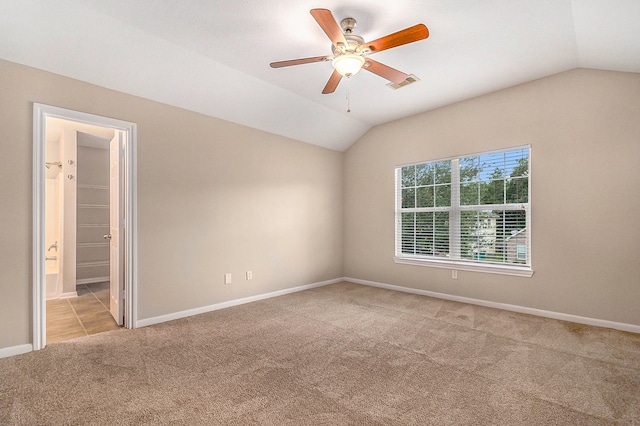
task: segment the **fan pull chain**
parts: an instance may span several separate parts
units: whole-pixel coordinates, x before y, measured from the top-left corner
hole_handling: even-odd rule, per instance
[[[350,107],[350,79],[351,78],[347,77],[347,92],[346,96],[347,104],[347,113],[349,113],[351,112]]]

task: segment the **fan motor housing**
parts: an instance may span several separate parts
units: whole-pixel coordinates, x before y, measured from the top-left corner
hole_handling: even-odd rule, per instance
[[[347,42],[347,46],[341,46],[343,45],[335,46],[332,45],[333,54],[337,56],[346,53],[364,53],[359,51],[359,47],[364,44],[364,40],[361,36],[354,34],[345,34],[344,36]]]
[[[342,27],[343,32],[348,33],[352,33],[353,29],[357,26],[357,22],[354,18],[348,17],[343,19],[340,23],[341,29]]]
[[[353,53],[357,54],[368,53],[360,51],[359,47],[365,43],[363,37],[353,33],[353,29],[357,26],[357,21],[353,18],[349,17],[344,19],[340,22],[340,26],[342,29],[347,43],[346,47],[341,45],[336,46],[332,45],[332,51],[335,57],[347,53]]]

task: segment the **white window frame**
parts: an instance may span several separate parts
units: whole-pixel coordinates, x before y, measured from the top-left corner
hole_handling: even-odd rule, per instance
[[[533,275],[531,252],[531,151],[530,144],[524,146],[514,147],[477,153],[400,165],[395,167],[395,263],[440,268],[528,277]],[[449,211],[449,235],[450,247],[448,259],[433,258],[421,255],[413,255],[402,252],[402,213],[426,211],[420,208],[402,209],[402,168],[409,166],[441,161],[451,161],[451,207],[430,209],[432,210]],[[529,174],[528,185],[528,203],[460,206],[460,159],[472,156],[504,152],[519,149],[528,149]],[[465,211],[481,211],[484,210],[526,210],[526,227],[528,234],[526,248],[529,259],[528,265],[475,262],[461,258],[460,251],[460,212]]]

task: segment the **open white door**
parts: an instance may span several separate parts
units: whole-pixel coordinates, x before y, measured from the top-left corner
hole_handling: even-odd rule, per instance
[[[33,186],[32,279],[32,341],[34,350],[43,349],[46,345],[46,276],[45,259],[47,255],[45,240],[45,206],[46,176],[45,172],[47,121],[52,118],[113,129],[118,133],[118,138],[111,146],[120,145],[121,153],[118,168],[118,184],[112,187],[118,192],[115,198],[114,210],[119,213],[110,216],[122,218],[120,227],[114,226],[111,231],[115,237],[111,253],[120,253],[113,258],[114,268],[111,281],[115,289],[111,293],[114,297],[110,303],[110,309],[119,324],[124,324],[128,329],[138,327],[136,303],[137,290],[137,219],[136,185],[137,179],[136,165],[137,125],[133,123],[38,103],[33,103]]]
[[[104,237],[110,240],[110,312],[119,326],[123,324],[124,289],[123,258],[121,255],[121,248],[123,248],[124,220],[124,207],[121,201],[124,185],[122,172],[124,164],[123,132],[116,130],[116,134],[110,142],[110,234]]]

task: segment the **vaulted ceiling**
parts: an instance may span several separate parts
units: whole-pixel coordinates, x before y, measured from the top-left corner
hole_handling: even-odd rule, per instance
[[[582,67],[640,73],[640,0],[375,0],[323,1],[259,0],[0,0],[0,58],[34,67],[332,149],[343,151],[373,126],[570,69]],[[320,94],[333,69],[329,61],[277,69],[269,68],[269,62],[330,54],[330,41],[308,11],[318,7],[330,9],[338,22],[347,16],[357,19],[356,33],[369,41],[422,22],[430,29],[430,38],[375,54],[375,60],[419,77],[420,81],[397,90],[390,89],[383,78],[365,71],[342,81],[333,95]],[[347,113],[347,92],[352,112]]]

